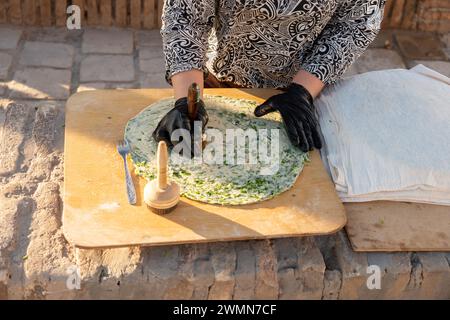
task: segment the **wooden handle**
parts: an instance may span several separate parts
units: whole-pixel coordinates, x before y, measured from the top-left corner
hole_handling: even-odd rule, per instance
[[[163,214],[167,213],[176,206],[179,201],[180,195],[180,188],[176,182],[168,180],[168,150],[167,145],[164,141],[160,141],[158,145],[157,154],[157,178],[147,183],[144,189],[144,202],[155,212],[159,214]]]
[[[162,141],[160,141],[158,145],[157,154],[157,176],[158,186],[159,188],[164,190],[167,188],[168,182],[168,155],[167,146],[166,142]]]
[[[189,118],[193,123],[197,117],[198,107],[197,105],[200,100],[200,88],[197,83],[192,83],[192,84],[188,89],[188,114]]]

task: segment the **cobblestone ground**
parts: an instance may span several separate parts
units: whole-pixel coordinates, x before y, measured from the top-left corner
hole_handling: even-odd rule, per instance
[[[64,107],[66,99],[75,92],[100,88],[131,88],[168,87],[163,78],[164,63],[158,31],[104,30],[93,29],[77,32],[54,29],[17,29],[0,25],[0,298],[52,299],[57,298],[164,298],[237,299],[260,298],[306,299],[397,298],[450,298],[450,253],[356,253],[352,251],[344,231],[332,236],[258,241],[252,241],[146,248],[137,247],[103,250],[86,250],[73,248],[63,237],[61,227],[63,181]],[[414,34],[399,31],[382,33],[373,45],[349,71],[348,75],[381,69],[410,67],[421,63],[450,77],[450,35]],[[381,290],[367,290],[367,265],[378,264],[382,269]],[[68,273],[78,268],[81,280],[81,290],[69,290],[67,286]]]

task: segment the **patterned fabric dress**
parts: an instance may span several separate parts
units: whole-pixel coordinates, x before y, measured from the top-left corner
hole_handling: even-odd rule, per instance
[[[179,72],[195,69],[212,72],[220,81],[231,82],[243,87],[271,87],[278,88],[287,86],[300,68],[316,76],[326,84],[334,83],[363,52],[374,39],[378,33],[382,19],[385,0],[166,0],[163,11],[163,25],[161,30],[166,61],[166,79],[170,82],[170,77]],[[211,44],[211,31],[216,37],[213,56],[207,68],[207,53]]]

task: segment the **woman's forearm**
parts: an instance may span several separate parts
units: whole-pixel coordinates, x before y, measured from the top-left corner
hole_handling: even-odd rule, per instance
[[[190,71],[181,72],[174,75],[171,78],[172,83],[174,91],[174,95],[175,99],[178,99],[187,96],[189,86],[194,82],[198,84],[200,88],[200,94],[203,98],[203,89],[204,85],[203,72],[199,70],[188,70]]]
[[[313,98],[317,97],[324,87],[324,83],[318,78],[312,74],[304,70],[300,70],[293,78],[293,82],[301,85],[304,87],[309,91]]]
[[[201,91],[201,96],[203,96],[203,84],[204,86],[203,72],[199,70],[188,70],[190,71],[181,72],[176,74],[171,78],[174,91],[174,96],[176,99],[188,96],[187,95],[189,86],[195,81],[200,87]],[[324,87],[324,83],[315,76],[308,72],[301,69],[293,78],[293,82],[297,83],[305,87],[310,93],[314,98],[321,92]]]

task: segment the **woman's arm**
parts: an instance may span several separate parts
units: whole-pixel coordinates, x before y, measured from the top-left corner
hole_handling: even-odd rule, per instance
[[[325,84],[333,83],[341,77],[349,66],[363,53],[379,32],[384,10],[385,0],[341,0],[333,16],[315,42],[309,53],[303,58],[302,69],[318,78]]]
[[[174,95],[175,99],[186,97],[188,93],[188,88],[193,82],[197,83],[200,87],[200,96],[203,97],[203,83],[204,85],[203,76],[203,72],[199,70],[191,70],[189,71],[181,72],[174,75],[171,78],[174,91]]]
[[[301,85],[306,89],[307,89],[313,98],[316,98],[325,86],[323,82],[318,78],[314,75],[304,70],[300,70],[294,77],[292,81],[293,82]]]
[[[187,97],[188,89],[190,85],[194,82],[198,84],[200,88],[200,97],[203,97],[203,72],[199,70],[189,70],[191,71],[186,71],[175,74],[172,78],[172,82],[174,95],[176,99]]]
[[[216,0],[171,0],[165,2],[163,10],[162,19],[163,24],[161,30],[166,67],[166,79],[174,88],[174,93],[176,98],[185,97],[187,93],[187,87],[193,82],[197,82],[203,89],[203,71],[206,71],[206,53],[208,46],[208,38],[215,19],[215,6]]]

